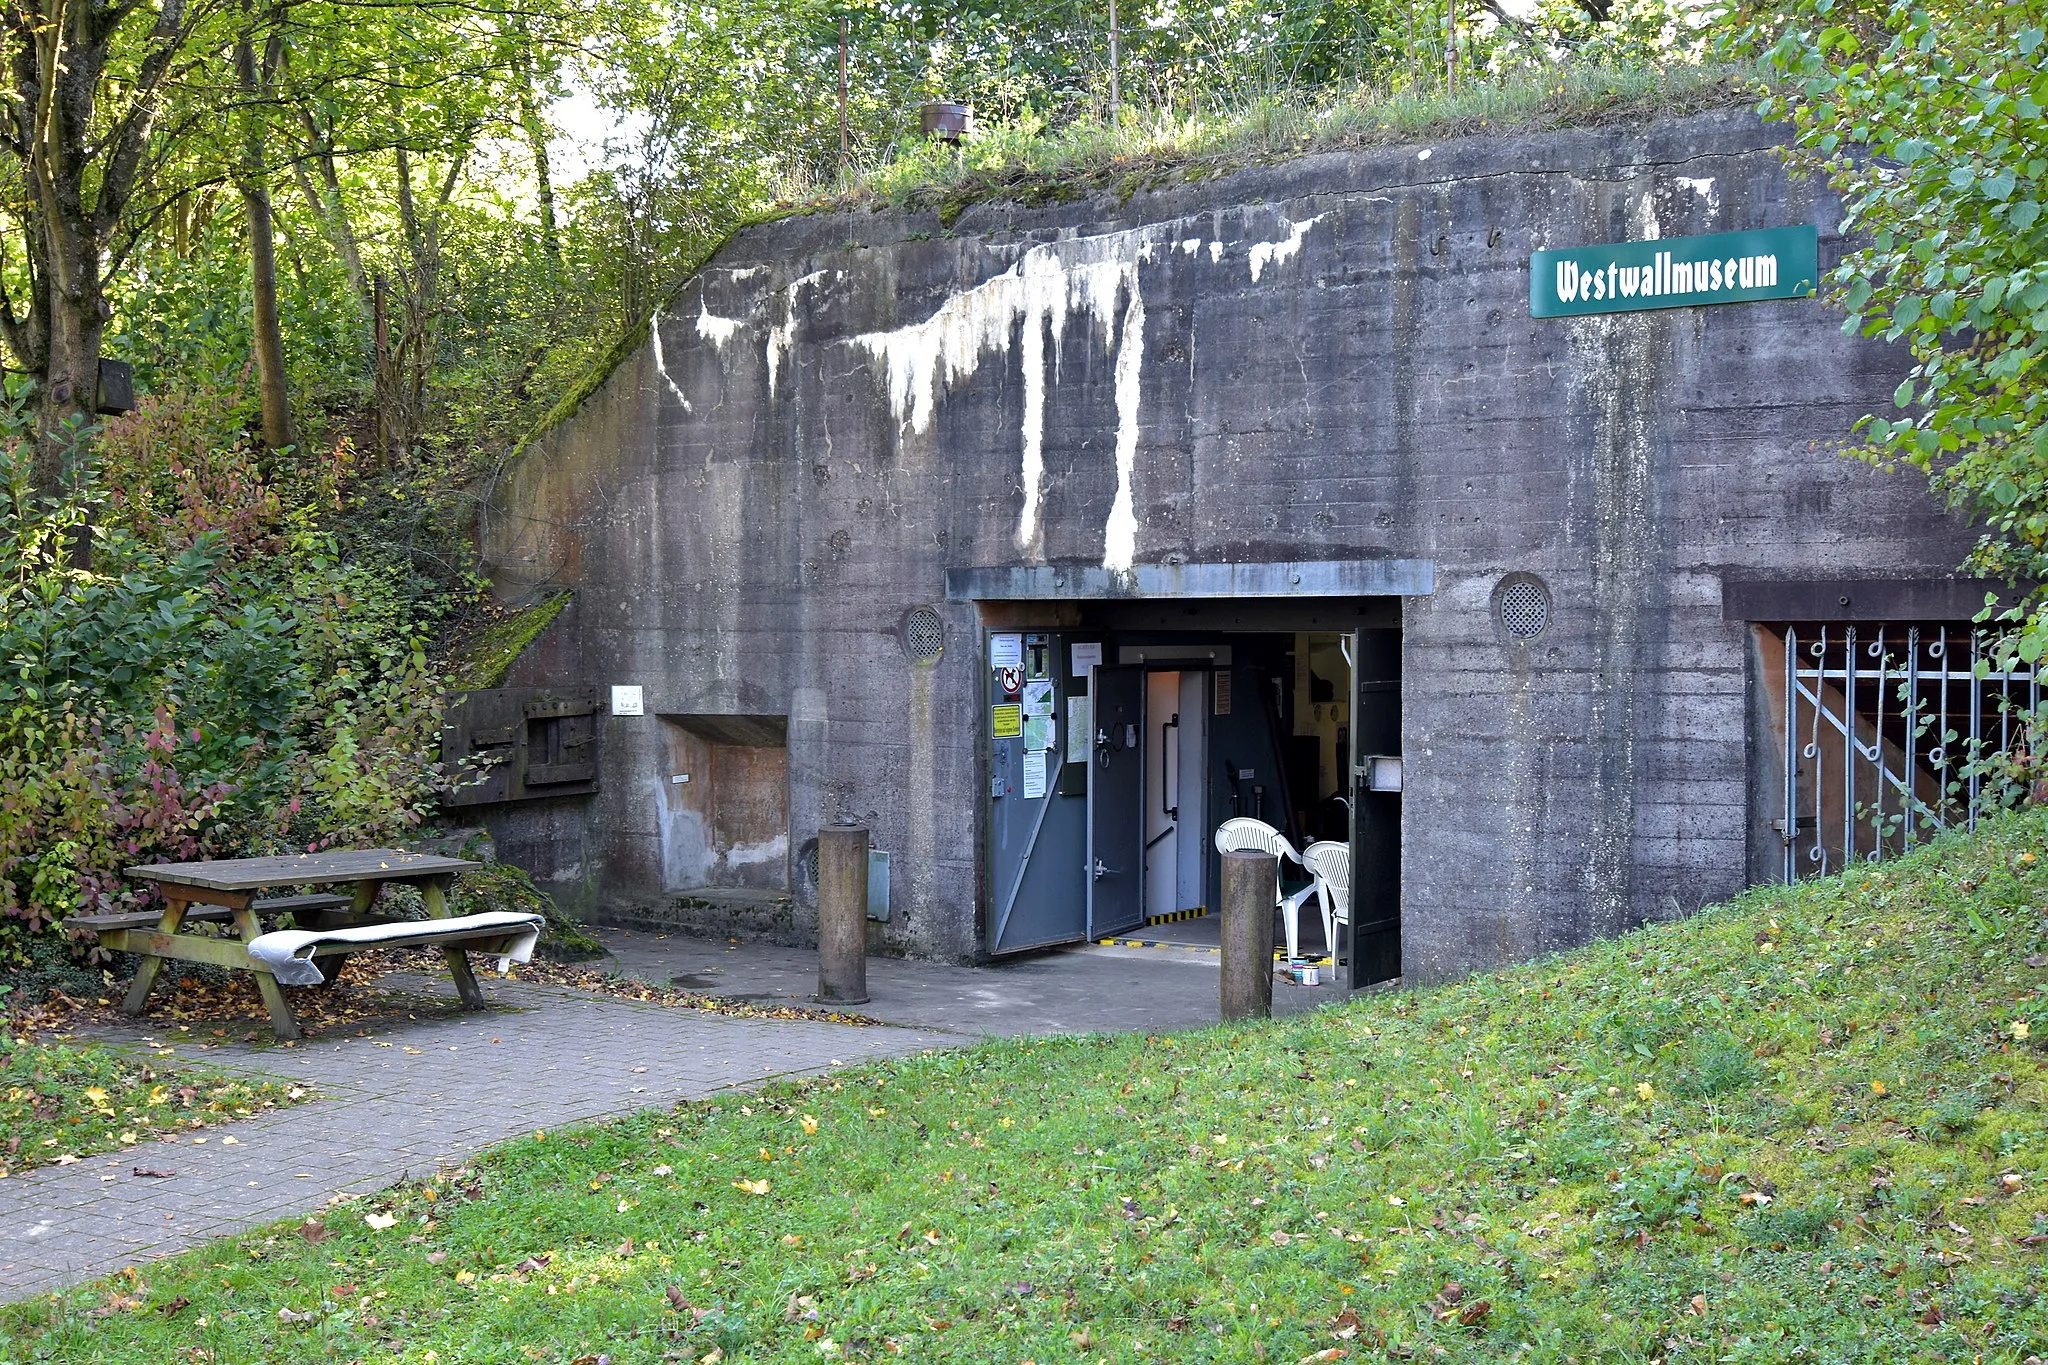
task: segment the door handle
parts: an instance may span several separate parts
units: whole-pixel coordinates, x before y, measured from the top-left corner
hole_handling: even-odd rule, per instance
[[[1180,717],[1177,712],[1173,718],[1161,724],[1161,779],[1162,813],[1168,821],[1177,820],[1177,804],[1172,804],[1175,787],[1169,775],[1169,759],[1170,747],[1167,742],[1168,732],[1180,726]]]
[[[1099,880],[1107,876],[1122,875],[1121,870],[1109,868],[1099,858],[1094,861],[1093,872],[1093,880]]]

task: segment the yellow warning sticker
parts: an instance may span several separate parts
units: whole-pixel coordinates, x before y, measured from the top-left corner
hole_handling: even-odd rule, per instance
[[[1021,704],[1004,704],[991,707],[992,737],[999,739],[1020,737],[1023,730],[1023,710]]]

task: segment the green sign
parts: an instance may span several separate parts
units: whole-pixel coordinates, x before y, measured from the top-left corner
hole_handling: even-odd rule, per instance
[[[1818,233],[1812,225],[1797,226],[1533,252],[1530,259],[1530,304],[1532,317],[1557,317],[1799,297],[1813,294],[1818,274]]]

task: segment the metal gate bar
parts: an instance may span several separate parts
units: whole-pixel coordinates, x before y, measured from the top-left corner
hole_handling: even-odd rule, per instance
[[[1784,777],[1782,834],[1784,880],[1838,871],[1857,858],[1872,862],[1959,823],[1973,829],[1986,800],[2004,801],[2004,781],[1988,777],[2000,757],[2014,754],[2041,702],[2039,672],[1998,648],[1996,638],[1970,626],[1871,623],[1784,629],[1783,696]],[[1839,843],[1831,846],[1827,827],[1837,827]],[[1967,666],[1956,665],[1966,649]]]

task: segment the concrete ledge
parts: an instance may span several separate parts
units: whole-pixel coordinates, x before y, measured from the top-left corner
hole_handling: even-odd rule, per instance
[[[1199,563],[1139,565],[1120,573],[1098,566],[1024,566],[948,569],[945,574],[947,599],[954,601],[1078,600],[1130,598],[1211,599],[1259,597],[1301,597],[1430,596],[1435,590],[1435,563],[1432,559],[1393,559],[1256,563]]]

